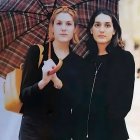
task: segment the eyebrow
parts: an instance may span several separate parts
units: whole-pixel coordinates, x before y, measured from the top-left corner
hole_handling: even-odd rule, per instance
[[[65,21],[68,22],[72,22],[74,20],[67,20],[69,21]],[[61,22],[64,20],[57,20],[55,21]]]
[[[96,21],[93,23],[102,23],[100,21]],[[112,23],[110,22],[104,22],[107,23]]]

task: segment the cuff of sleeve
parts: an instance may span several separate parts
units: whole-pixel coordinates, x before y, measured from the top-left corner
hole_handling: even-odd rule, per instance
[[[32,87],[32,93],[41,93],[43,92],[39,89],[38,84],[39,83],[35,83]]]

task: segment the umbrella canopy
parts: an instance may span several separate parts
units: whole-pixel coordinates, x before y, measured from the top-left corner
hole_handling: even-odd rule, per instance
[[[114,14],[118,16],[118,0],[29,0],[0,0],[0,75],[1,77],[5,77],[8,72],[12,71],[15,67],[19,67],[19,66],[23,61],[24,63],[25,56],[28,49],[32,44],[43,44],[45,43],[48,30],[48,25],[51,14],[55,8],[63,5],[70,6],[76,9],[77,10],[79,19],[78,18],[80,42],[77,46],[73,46],[73,51],[82,56],[85,56],[87,53],[85,42],[87,39],[87,34],[86,32],[88,23],[91,16],[94,11],[98,8],[106,8],[111,10]]]

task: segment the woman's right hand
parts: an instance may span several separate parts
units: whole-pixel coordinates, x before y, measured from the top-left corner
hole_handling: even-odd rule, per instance
[[[53,80],[52,79],[54,75],[55,74],[49,75],[48,76],[48,72],[52,70],[56,65],[52,59],[48,59],[47,61],[44,61],[44,64],[42,68],[42,79],[38,84],[39,88],[42,89],[51,81],[49,80]]]

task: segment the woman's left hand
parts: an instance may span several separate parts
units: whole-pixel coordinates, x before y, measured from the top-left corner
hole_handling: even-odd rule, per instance
[[[62,81],[57,77],[56,73],[55,73],[52,78],[53,84],[54,82],[54,87],[58,89],[61,89],[63,85]]]

